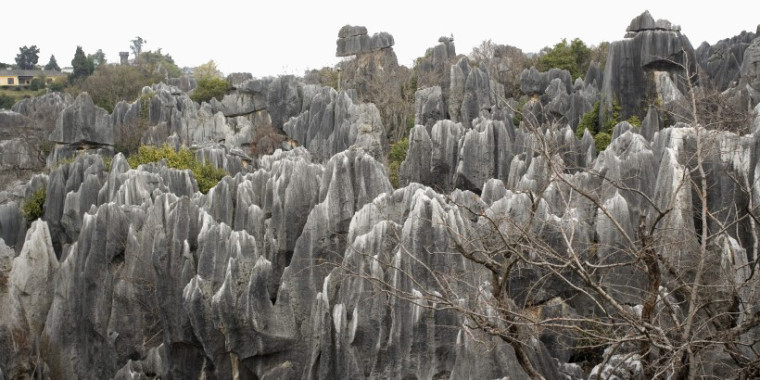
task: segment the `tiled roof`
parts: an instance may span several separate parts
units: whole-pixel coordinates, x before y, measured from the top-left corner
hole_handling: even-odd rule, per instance
[[[66,74],[58,71],[50,70],[0,70],[0,76],[28,76],[33,77],[37,76],[41,74],[49,77],[62,76]]]

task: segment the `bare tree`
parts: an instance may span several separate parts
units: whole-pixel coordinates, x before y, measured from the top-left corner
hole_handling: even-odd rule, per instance
[[[396,238],[396,254],[390,257],[362,251],[363,262],[343,262],[345,271],[375,284],[375,289],[399,300],[435,310],[451,310],[461,317],[464,330],[484,332],[510,345],[524,371],[532,379],[546,378],[535,358],[534,337],[548,335],[568,340],[574,354],[586,356],[585,370],[597,379],[610,378],[627,365],[643,367],[642,377],[686,379],[733,376],[742,379],[760,377],[760,283],[758,279],[758,184],[750,166],[751,141],[735,134],[705,128],[700,117],[697,86],[687,80],[686,108],[691,126],[661,132],[659,150],[653,149],[641,136],[628,134],[624,143],[614,143],[589,167],[570,167],[563,161],[556,127],[525,122],[532,164],[542,171],[539,186],[507,189],[505,197],[490,204],[463,201],[461,196],[451,195],[424,218],[411,213]],[[437,242],[426,246],[405,235],[418,222],[435,226]],[[619,155],[641,146],[640,154],[649,156],[649,165],[622,170]],[[381,267],[386,275],[373,274],[372,267]]]
[[[142,47],[143,45],[148,43],[148,41],[139,36],[138,36],[134,38],[136,39],[131,40],[131,43],[130,48],[132,51],[136,59],[138,58],[142,51]]]

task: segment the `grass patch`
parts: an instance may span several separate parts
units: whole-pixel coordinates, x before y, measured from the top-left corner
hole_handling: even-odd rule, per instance
[[[18,87],[0,87],[0,108],[2,108],[10,110],[11,106],[17,102],[25,98],[29,98],[44,95],[47,91],[44,89],[34,91],[30,89],[26,88]]]

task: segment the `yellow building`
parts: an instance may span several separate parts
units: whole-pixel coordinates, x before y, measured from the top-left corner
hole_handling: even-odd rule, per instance
[[[0,70],[0,87],[4,87],[8,86],[12,87],[23,86],[27,86],[31,85],[32,80],[36,77],[44,76],[46,84],[50,84],[54,82],[60,82],[66,79],[66,74],[58,71],[48,70]]]

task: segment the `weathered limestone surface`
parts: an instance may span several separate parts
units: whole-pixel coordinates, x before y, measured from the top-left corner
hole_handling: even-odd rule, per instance
[[[650,238],[667,248],[655,253],[674,270],[690,274],[698,260],[700,231],[711,237],[702,285],[730,303],[711,303],[717,312],[735,314],[739,325],[757,311],[759,302],[757,208],[760,203],[760,116],[755,115],[741,134],[682,123],[671,124],[658,107],[649,106],[640,129],[624,120],[613,127],[611,144],[598,152],[590,131],[576,137],[578,119],[604,97],[617,93],[624,110],[652,89],[668,113],[682,106],[685,96],[670,60],[690,46],[678,27],[645,12],[628,26],[629,38],[612,44],[604,75],[592,64],[584,78],[572,82],[568,71],[527,69],[520,75],[520,86],[528,96],[521,125],[514,125],[518,101],[503,99],[508,90],[486,69],[455,58],[452,38],[441,38],[424,70],[447,73],[449,82],[416,91],[416,124],[409,132],[409,149],[399,170],[400,188],[393,190],[384,165],[388,134],[376,105],[360,102],[358,92],[304,84],[296,77],[257,79],[242,73],[227,78],[234,89],[221,100],[199,105],[188,98],[186,81],[145,87],[139,100],[118,103],[111,115],[95,106],[89,96],[52,95],[18,103],[11,112],[0,112],[0,161],[22,166],[24,147],[15,135],[22,128],[40,129],[58,144],[49,162],[68,155],[73,158],[0,194],[0,309],[0,378],[44,378],[367,379],[528,378],[513,345],[475,328],[461,315],[464,310],[493,321],[495,300],[538,317],[568,320],[611,313],[577,292],[565,279],[584,281],[565,266],[567,257],[594,266],[593,279],[626,310],[640,313],[647,296],[647,268],[642,264],[644,228],[653,226]],[[579,379],[600,375],[635,379],[644,376],[637,347],[621,347],[605,363],[579,359],[584,337],[574,332],[526,328],[519,331],[526,354],[544,379]],[[133,169],[122,154],[102,156],[121,139],[116,130],[137,125],[148,128],[143,142],[191,146],[197,159],[225,169],[230,174],[202,195],[192,172],[152,162]],[[713,48],[699,48],[699,63],[716,84],[738,81],[752,100],[756,42],[739,37]],[[385,54],[393,42],[389,34],[368,35],[366,28],[346,26],[339,32],[338,55]],[[551,268],[522,263],[502,281],[465,254],[506,251],[537,261],[552,256],[559,262]],[[288,149],[253,158],[243,150],[263,127],[287,132]],[[723,346],[695,353],[702,374],[729,378],[733,367]],[[659,295],[678,316],[687,293],[670,287],[680,280],[664,272]],[[39,189],[46,189],[43,217],[29,223],[21,212],[23,202]],[[759,328],[738,332],[742,355],[757,359]],[[707,173],[704,193],[693,190],[702,169]],[[726,62],[739,57],[742,44],[747,44],[741,67]],[[713,213],[703,221],[702,199]]]

